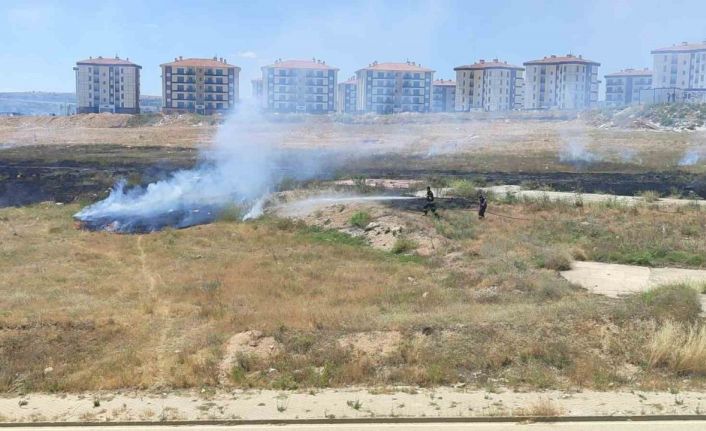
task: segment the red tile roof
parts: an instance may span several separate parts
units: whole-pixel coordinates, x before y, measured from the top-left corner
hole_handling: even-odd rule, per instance
[[[666,53],[685,52],[706,50],[706,41],[700,43],[691,43],[683,42],[680,44],[676,44],[670,47],[662,48],[651,51],[652,54],[662,53]]]
[[[542,59],[534,60],[523,63],[524,66],[530,65],[553,64],[586,64],[600,66],[600,63],[586,59],[584,59],[581,55],[577,56],[570,54],[564,56],[557,56],[553,55]]]
[[[477,63],[455,67],[454,70],[470,70],[493,69],[508,69],[525,70],[522,67],[509,64],[506,62],[502,62],[497,59],[493,59],[492,61],[488,61],[481,59]]]
[[[434,80],[432,83],[432,85],[439,86],[455,86],[456,84],[456,82],[452,80],[445,80],[441,79],[443,80]]]
[[[634,76],[652,76],[652,71],[646,68],[644,69],[627,69],[617,72],[605,75],[605,77],[611,77]]]
[[[413,62],[397,63],[380,63],[374,62],[367,67],[359,70],[389,71],[404,72],[406,71],[411,72],[434,72],[434,70],[428,68],[424,68],[420,65]]]
[[[355,76],[350,78],[346,81],[340,83],[342,84],[356,84],[357,86],[357,80]]]
[[[140,68],[142,67],[128,60],[130,59],[120,59],[119,57],[109,58],[105,58],[100,56],[92,59],[92,57],[86,60],[78,61],[76,65],[110,65],[133,66]]]
[[[263,68],[275,68],[298,69],[305,69],[328,70],[338,70],[340,69],[331,66],[320,60],[279,60],[274,63],[266,66]]]
[[[225,60],[222,61],[215,57],[211,59],[201,58],[183,58],[179,57],[172,62],[162,64],[159,66],[186,67],[196,67],[219,68],[235,68],[240,70],[240,67],[233,65],[228,64]]]

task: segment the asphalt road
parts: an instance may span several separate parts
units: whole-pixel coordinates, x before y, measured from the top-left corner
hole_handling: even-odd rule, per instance
[[[636,422],[614,421],[602,421],[600,422],[571,422],[526,424],[519,423],[431,423],[415,424],[411,423],[389,424],[336,424],[250,425],[189,425],[171,426],[165,425],[143,426],[62,426],[40,427],[32,426],[7,428],[17,431],[107,431],[180,431],[184,430],[223,431],[324,431],[328,430],[351,431],[397,430],[431,431],[460,430],[483,431],[521,430],[536,431],[664,431],[672,430],[689,431],[701,431],[706,430],[706,421],[640,421]]]

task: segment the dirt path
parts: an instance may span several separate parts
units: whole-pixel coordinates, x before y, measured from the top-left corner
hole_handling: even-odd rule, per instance
[[[492,420],[468,423],[462,422],[451,423],[443,420],[426,421],[419,423],[406,421],[399,423],[376,421],[361,423],[324,423],[308,424],[295,422],[286,424],[249,424],[216,425],[199,423],[190,425],[111,426],[112,431],[154,431],[187,430],[191,429],[209,431],[280,431],[284,430],[309,431],[324,431],[328,430],[349,431],[396,430],[434,431],[457,430],[482,431],[501,431],[513,429],[515,425],[522,424],[521,429],[529,431],[602,431],[606,430],[621,431],[670,431],[676,429],[683,431],[701,431],[706,428],[706,420],[654,420],[635,422],[624,420],[620,421],[610,420],[601,421],[541,422],[532,423],[525,418],[520,418],[516,421],[510,422],[499,422]],[[57,428],[58,431],[91,431],[104,430],[105,426],[70,426]],[[42,431],[47,429],[38,425],[16,428],[17,431]]]
[[[170,309],[168,304],[162,300],[156,291],[158,278],[161,282],[161,276],[153,271],[149,268],[147,255],[142,244],[143,236],[138,234],[136,241],[141,265],[141,272],[146,282],[147,288],[147,295],[146,301],[148,301],[152,309],[154,320],[153,326],[159,328],[158,333],[158,340],[156,348],[155,376],[156,376],[155,388],[167,387],[167,378],[165,372],[168,368],[168,362],[169,352],[174,351],[174,340],[170,339],[170,334],[174,326],[174,321],[170,316]]]
[[[218,419],[294,419],[416,417],[481,417],[537,414],[542,412],[564,416],[628,416],[677,414],[682,415],[700,414],[706,405],[706,394],[697,391],[673,393],[633,390],[602,392],[586,390],[579,392],[550,391],[536,392],[519,392],[501,387],[492,393],[481,390],[468,390],[461,388],[439,387],[432,389],[406,388],[369,390],[361,388],[306,390],[298,392],[266,390],[204,391],[186,391],[168,394],[140,392],[99,392],[76,394],[31,394],[21,397],[0,398],[0,411],[5,422],[50,421],[144,421]],[[99,400],[100,405],[95,408],[93,400]]]
[[[143,236],[139,235],[137,238],[137,246],[139,253],[139,257],[141,264],[141,271],[147,283],[150,296],[154,293],[154,290],[156,285],[156,281],[154,276],[147,266],[147,257],[143,247],[142,242]]]

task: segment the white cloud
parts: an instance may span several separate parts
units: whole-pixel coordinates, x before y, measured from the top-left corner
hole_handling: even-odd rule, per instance
[[[249,59],[255,59],[257,58],[257,54],[255,52],[251,51],[242,51],[238,53],[238,55],[239,57]]]

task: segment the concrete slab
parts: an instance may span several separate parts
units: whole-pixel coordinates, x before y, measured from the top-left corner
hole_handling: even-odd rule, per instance
[[[706,283],[706,270],[699,270],[675,268],[653,268],[630,265],[626,265],[595,262],[584,262],[578,261],[573,263],[571,270],[561,272],[561,275],[569,281],[585,288],[592,292],[612,297],[645,291],[656,286],[681,282],[692,283]]]
[[[516,185],[501,185],[484,188],[491,191],[497,196],[503,197],[509,193],[513,194],[517,197],[525,197],[533,199],[537,199],[546,196],[553,201],[564,200],[575,201],[579,195],[584,203],[597,203],[612,200],[623,205],[630,206],[644,203],[661,207],[680,206],[697,204],[706,207],[706,200],[700,199],[696,200],[667,198],[661,198],[654,202],[648,203],[643,197],[625,196],[605,194],[586,193],[578,194],[570,192],[544,191],[538,190],[525,190]]]

